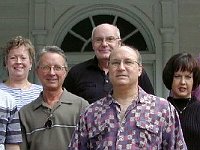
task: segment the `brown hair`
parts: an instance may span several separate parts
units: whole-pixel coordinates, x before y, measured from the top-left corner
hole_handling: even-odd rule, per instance
[[[4,67],[6,64],[6,60],[7,62],[8,55],[11,49],[20,47],[20,46],[24,45],[27,49],[29,54],[29,58],[31,59],[32,63],[34,63],[35,57],[35,49],[33,45],[30,40],[25,38],[21,36],[17,36],[8,41],[5,49],[4,56],[5,56],[4,63]]]

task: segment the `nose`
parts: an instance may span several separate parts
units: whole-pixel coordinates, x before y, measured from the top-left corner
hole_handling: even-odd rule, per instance
[[[186,81],[185,77],[182,77],[181,80],[181,84],[185,84],[186,82]]]
[[[17,57],[17,63],[22,63],[22,62],[21,58]]]
[[[50,74],[55,74],[54,67],[52,65],[50,68]]]
[[[107,45],[108,44],[106,40],[107,39],[102,39],[102,45]]]
[[[123,61],[121,61],[119,67],[119,69],[124,70],[125,69],[125,65],[124,65]]]

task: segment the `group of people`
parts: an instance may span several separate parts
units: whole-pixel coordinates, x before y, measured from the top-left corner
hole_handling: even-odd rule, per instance
[[[1,115],[0,120],[2,123],[0,145],[2,149],[23,150],[53,150],[57,149],[61,150],[112,149],[172,149],[194,149],[200,146],[199,139],[200,141],[200,118],[197,116],[200,111],[200,101],[198,101],[198,87],[200,83],[200,65],[191,54],[185,53],[180,53],[171,57],[163,69],[163,82],[170,91],[169,97],[166,99],[156,96],[153,87],[147,74],[142,65],[142,59],[140,53],[136,48],[122,44],[119,30],[116,26],[105,23],[99,25],[93,29],[91,38],[92,40],[92,46],[95,54],[94,58],[79,64],[73,67],[69,70],[66,56],[63,50],[56,46],[46,46],[38,52],[36,62],[34,46],[28,39],[18,36],[10,40],[5,50],[5,55],[4,64],[8,73],[8,78],[0,84]],[[33,84],[28,80],[29,72],[33,66],[41,85]]]

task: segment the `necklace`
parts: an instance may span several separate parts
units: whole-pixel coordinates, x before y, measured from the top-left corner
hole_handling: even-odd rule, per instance
[[[182,109],[177,106],[173,98],[173,102],[175,107],[180,114],[182,114],[185,109],[189,106],[191,99],[188,99],[188,101],[184,107]]]

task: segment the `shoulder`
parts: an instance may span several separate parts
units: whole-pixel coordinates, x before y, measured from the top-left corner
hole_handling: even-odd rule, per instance
[[[94,58],[90,59],[81,63],[77,64],[71,68],[69,72],[71,72],[83,70],[88,68],[89,67],[97,65],[96,64],[94,59],[92,59]]]
[[[110,102],[109,104],[108,99],[109,98],[105,97],[103,98],[102,98],[96,101],[88,106],[83,113],[83,115],[88,116],[92,116],[96,114],[102,114],[103,112],[106,113],[110,108]]]
[[[73,94],[65,89],[64,90],[63,95],[61,99],[62,101],[69,102],[73,104],[85,105],[89,105],[87,101],[81,97],[77,96],[78,95]]]
[[[9,87],[4,83],[0,83],[0,89],[3,89],[4,91],[7,90],[11,90],[13,89]]]
[[[4,87],[6,85],[4,83],[0,83],[0,87]]]
[[[198,99],[194,96],[193,95],[191,101],[192,99],[192,105],[198,107],[199,110],[200,108],[200,103],[199,99]]]
[[[148,94],[142,90],[143,91],[139,91],[143,94],[140,95],[141,99],[140,101],[145,104],[148,105],[153,106],[151,107],[159,111],[160,110],[164,109],[169,110],[172,108],[173,108],[173,107],[168,100],[164,99],[165,98],[160,97],[150,94]]]
[[[16,106],[15,101],[13,96],[12,96],[8,93],[2,90],[0,90],[0,99],[1,103],[0,104],[1,106],[0,107],[7,107],[12,108]]]
[[[38,93],[37,97],[28,103],[22,106],[20,110],[23,108],[24,109],[35,109],[38,108],[41,104],[42,106],[43,96],[42,98],[42,93]]]

